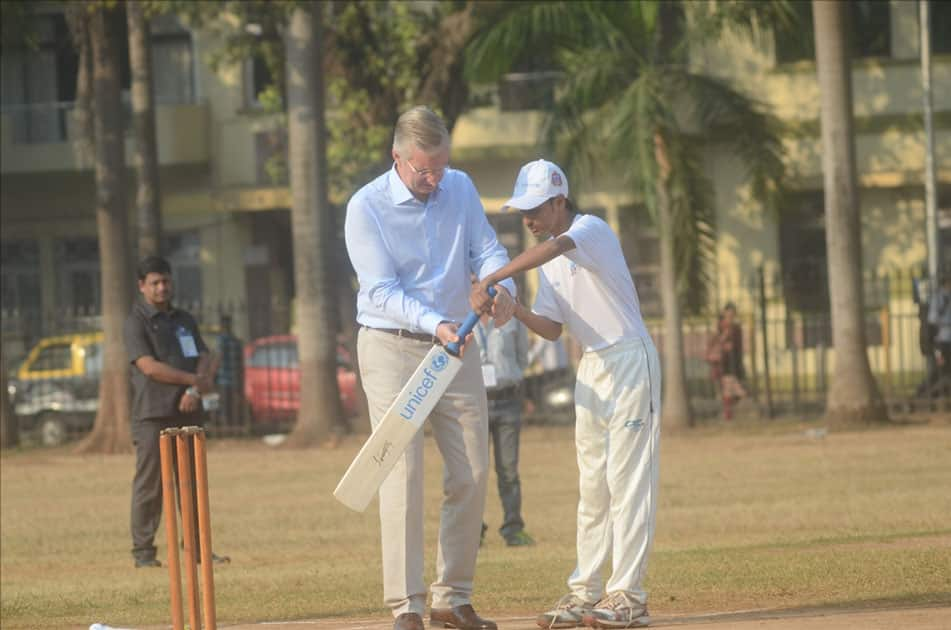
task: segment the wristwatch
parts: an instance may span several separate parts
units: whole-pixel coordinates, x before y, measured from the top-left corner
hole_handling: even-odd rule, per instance
[[[200,399],[201,398],[201,394],[197,387],[191,386],[186,389],[185,393],[190,396]]]

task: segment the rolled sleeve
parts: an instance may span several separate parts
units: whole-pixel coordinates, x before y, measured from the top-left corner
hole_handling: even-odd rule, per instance
[[[472,194],[469,200],[475,207],[469,215],[471,219],[470,228],[472,234],[470,255],[472,262],[472,270],[478,278],[482,279],[505,266],[510,262],[507,252],[498,239],[496,234],[488,220],[476,190],[472,185],[471,190]],[[507,289],[512,296],[516,295],[517,288],[513,279],[509,278],[498,283]]]
[[[127,354],[130,363],[134,364],[137,359],[144,356],[152,356],[153,354],[142,320],[133,313],[126,318],[123,331]]]

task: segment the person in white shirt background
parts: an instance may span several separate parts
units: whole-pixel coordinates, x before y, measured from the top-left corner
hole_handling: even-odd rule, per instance
[[[492,308],[487,287],[521,272],[540,267],[538,292],[531,310],[517,303],[514,315],[537,335],[556,340],[565,327],[585,350],[578,367],[575,395],[577,460],[580,478],[577,517],[577,565],[568,580],[569,591],[551,610],[539,616],[536,623],[543,628],[563,628],[583,625],[605,628],[628,628],[648,625],[647,598],[643,585],[649,551],[653,541],[658,488],[661,384],[659,357],[641,316],[638,297],[619,242],[609,225],[596,216],[579,214],[569,198],[567,178],[561,168],[547,160],[536,160],[521,167],[512,197],[504,206],[521,211],[524,225],[542,241],[473,286],[470,303],[477,312]],[[602,580],[601,570],[610,563],[611,572],[606,584]]]
[[[503,522],[498,531],[509,547],[534,545],[535,541],[525,530],[525,523],[521,512],[522,496],[519,472],[519,456],[523,398],[523,373],[527,366],[528,344],[525,327],[515,319],[499,326],[487,313],[483,313],[472,335],[478,344],[488,404],[488,417],[499,497],[503,508]],[[483,523],[483,537],[488,526]]]
[[[940,274],[940,284],[933,297],[929,306],[928,321],[934,328],[934,353],[937,369],[936,390],[945,394],[951,392],[951,268]]]

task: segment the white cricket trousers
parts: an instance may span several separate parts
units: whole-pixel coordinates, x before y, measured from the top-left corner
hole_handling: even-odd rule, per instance
[[[427,420],[444,461],[442,503],[436,566],[436,580],[431,586],[433,608],[447,608],[470,603],[485,501],[488,470],[488,414],[478,349],[470,346],[463,356],[463,366]],[[396,616],[410,611],[423,615],[425,609],[423,509],[424,433],[420,430],[382,485],[379,494],[381,528],[384,602]],[[432,344],[362,327],[358,337],[358,352],[362,383],[368,399],[371,422],[375,428],[393,401],[431,348]]]
[[[580,474],[577,522],[577,567],[567,582],[572,593],[588,602],[597,602],[604,594],[619,591],[627,592],[645,606],[647,597],[643,583],[654,532],[658,485],[661,388],[660,361],[651,339],[647,337],[623,341],[603,350],[586,352],[580,361],[575,392],[577,460]],[[612,572],[604,587],[602,571],[609,559]]]

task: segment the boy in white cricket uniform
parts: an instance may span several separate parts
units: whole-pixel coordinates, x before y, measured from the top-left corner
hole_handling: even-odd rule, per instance
[[[515,317],[545,339],[558,339],[565,325],[586,350],[578,368],[575,396],[577,460],[580,474],[580,496],[577,518],[577,566],[568,581],[569,591],[553,608],[536,619],[541,628],[564,628],[584,625],[603,628],[645,627],[649,622],[643,581],[654,531],[658,487],[661,373],[657,352],[642,320],[637,293],[618,240],[609,226],[595,215],[578,215],[568,197],[568,181],[558,165],[539,159],[522,167],[512,197],[504,207],[520,209],[525,225],[538,237],[550,236],[474,286],[470,302],[477,311],[492,307],[485,288],[520,272],[540,266],[538,292],[531,311],[518,304]],[[604,585],[601,571],[610,559],[611,575]]]

